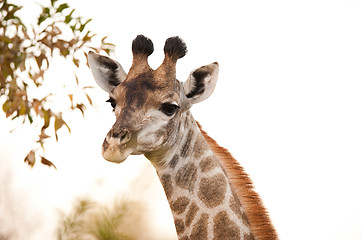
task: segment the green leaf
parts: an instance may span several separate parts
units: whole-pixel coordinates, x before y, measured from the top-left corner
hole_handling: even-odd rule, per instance
[[[73,25],[69,27],[71,28],[71,29],[74,34],[76,28],[76,24]]]
[[[73,62],[76,67],[79,68],[79,64],[80,60],[75,58],[74,56],[73,58]]]
[[[3,43],[9,44],[13,42],[12,39],[9,38],[5,36],[0,36],[0,42],[5,42]]]
[[[50,118],[51,114],[50,110],[46,111],[46,110],[42,108],[42,109],[41,113],[44,120],[44,124],[42,128],[42,131],[49,127],[50,122]]]
[[[54,5],[57,0],[51,0],[51,4],[54,8]]]
[[[15,111],[19,109],[20,103],[19,98],[17,98],[13,101],[11,101],[7,100],[3,105],[3,109],[6,115],[6,118],[10,117]],[[19,116],[18,115],[13,118],[14,120],[15,118]]]
[[[56,141],[58,141],[58,138],[57,131],[63,126],[64,122],[62,118],[60,117],[55,116],[54,128],[55,132]]]
[[[48,7],[44,7],[46,8],[43,8],[43,11],[40,15],[38,19],[38,23],[37,24],[39,25],[48,18],[50,17],[50,9]]]
[[[91,21],[92,21],[92,19],[88,19],[84,24],[81,24],[80,28],[79,26],[79,31],[82,32],[87,24]]]
[[[37,24],[39,25],[48,18],[46,15],[40,15],[38,19],[38,23]]]
[[[90,41],[91,39],[94,35],[93,36],[89,36],[90,32],[89,30],[86,34],[86,36],[85,34],[82,40],[83,41],[82,45],[86,42]]]
[[[54,129],[55,131],[56,141],[58,141],[58,137],[57,132],[64,124],[68,129],[69,133],[71,133],[70,127],[68,126],[61,116],[55,116]]]
[[[20,104],[20,108],[18,112],[19,115],[25,115],[27,111],[26,105],[24,101],[21,101]]]
[[[71,16],[75,10],[74,8],[70,13],[71,14],[68,14],[65,18],[64,23],[69,24],[67,23],[71,23],[70,22],[73,18]]]
[[[2,107],[3,110],[6,114],[10,109],[12,104],[11,101],[7,100],[7,102],[6,100]]]
[[[63,49],[59,49],[61,54],[61,55],[65,57],[69,55],[70,53],[69,49],[65,48],[61,48]]]
[[[30,124],[34,123],[33,122],[33,119],[30,114],[30,113],[27,114]]]
[[[65,3],[60,5],[59,6],[56,11],[56,13],[61,12],[65,9],[69,8],[69,5]]]

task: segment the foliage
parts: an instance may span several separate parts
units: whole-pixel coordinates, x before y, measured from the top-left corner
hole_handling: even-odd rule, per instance
[[[120,231],[123,223],[127,220],[125,216],[129,213],[129,208],[140,207],[136,204],[131,202],[119,202],[115,204],[113,208],[110,209],[105,207],[100,206],[97,204],[88,200],[79,200],[69,215],[63,215],[58,230],[58,240],[80,240],[84,239],[107,240],[128,240],[133,239]]]
[[[70,127],[63,118],[63,112],[70,110],[79,110],[83,115],[87,104],[92,105],[92,100],[87,91],[89,87],[81,87],[75,71],[86,58],[85,49],[90,48],[97,52],[104,51],[109,54],[113,50],[114,45],[106,42],[106,37],[102,38],[98,47],[92,46],[95,35],[86,26],[92,19],[85,19],[75,15],[75,10],[66,3],[60,3],[56,0],[50,0],[49,6],[42,6],[40,14],[35,25],[25,24],[18,14],[22,7],[11,3],[7,0],[1,0],[0,5],[0,103],[7,118],[22,120],[22,124],[27,123],[42,126],[34,147],[24,159],[32,167],[39,156],[42,163],[49,166],[55,166],[44,157],[45,152],[44,143],[51,135],[47,130],[53,125],[55,137],[58,141],[58,130],[65,127],[70,133]],[[78,89],[77,93],[86,97],[78,98],[72,94],[68,94],[66,100],[70,105],[58,111],[53,108],[56,93],[49,93],[40,97],[36,93],[44,89],[44,83],[52,80],[44,77],[51,64],[53,59],[59,57],[71,62],[74,67],[74,80]],[[38,153],[42,149],[43,154]]]

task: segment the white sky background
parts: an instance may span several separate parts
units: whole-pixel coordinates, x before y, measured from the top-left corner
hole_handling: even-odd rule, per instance
[[[163,61],[163,45],[166,38],[177,35],[184,39],[188,47],[188,54],[177,63],[177,78],[183,81],[194,68],[216,61],[220,63],[220,74],[215,92],[208,100],[193,107],[193,114],[207,132],[223,146],[228,148],[250,175],[268,210],[281,239],[361,239],[361,173],[361,1],[352,0],[256,1],[101,1],[79,0],[70,2],[79,15],[93,19],[89,27],[100,35],[109,35],[109,40],[117,45],[114,57],[128,70],[132,61],[131,42],[137,34],[143,34],[154,40],[155,52],[149,57],[150,65],[155,68]],[[143,157],[131,157],[121,165],[111,164],[102,159],[100,153],[101,144],[114,119],[110,108],[105,102],[107,95],[99,88],[92,91],[97,108],[87,112],[84,119],[77,112],[68,117],[73,132],[69,136],[65,130],[60,132],[59,144],[49,144],[47,155],[59,168],[55,171],[39,164],[31,171],[21,162],[29,149],[32,138],[24,128],[8,134],[14,123],[5,120],[1,112],[0,139],[0,169],[10,169],[0,176],[0,181],[8,180],[7,173],[11,177],[13,198],[27,200],[18,207],[28,214],[19,217],[19,222],[31,222],[33,216],[51,221],[39,224],[39,231],[33,234],[33,239],[49,239],[40,236],[52,233],[44,228],[55,224],[53,207],[68,209],[74,198],[82,194],[91,194],[99,200],[107,201],[124,190],[127,198],[134,199],[144,198],[153,204],[148,206],[155,212],[166,207],[165,196],[159,197],[162,193],[155,176]],[[50,76],[62,81],[66,78],[72,78],[71,64],[63,64],[51,69]],[[154,225],[155,230],[164,231],[161,226],[171,227],[170,213],[166,212]],[[80,78],[94,85],[90,70],[85,68]],[[134,189],[138,190],[136,196],[130,194]],[[37,13],[23,10],[30,16]],[[151,178],[144,179],[149,173],[153,174]],[[28,1],[26,7],[32,7]],[[37,209],[42,209],[40,216]]]

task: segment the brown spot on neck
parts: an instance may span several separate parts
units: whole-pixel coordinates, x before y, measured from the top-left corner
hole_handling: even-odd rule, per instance
[[[209,218],[208,214],[203,213],[200,218],[195,224],[192,230],[190,237],[191,240],[196,240],[207,239],[208,231],[207,232],[208,226],[208,218]]]
[[[174,155],[170,162],[169,163],[170,168],[174,169],[176,166],[179,160],[179,156],[178,155]]]
[[[183,146],[182,147],[180,155],[181,156],[184,158],[188,157],[191,151],[190,146],[194,134],[193,130],[190,129],[188,132],[188,133]]]
[[[190,201],[187,197],[179,197],[178,199],[170,204],[170,206],[173,212],[177,214],[180,214],[184,212]]]
[[[207,207],[212,208],[217,206],[223,203],[225,196],[227,188],[227,183],[225,178],[223,174],[219,174],[209,178],[202,178],[200,182],[198,196]]]
[[[193,192],[195,181],[197,177],[197,169],[194,163],[188,163],[179,169],[175,177],[175,181],[177,185],[178,186],[184,189],[186,189],[190,191],[191,192]]]
[[[169,174],[166,174],[162,175],[160,179],[164,189],[167,197],[168,199],[168,201],[171,197],[173,193],[173,187],[171,177]]]
[[[194,158],[198,160],[199,159],[205,154],[206,150],[210,149],[209,148],[206,143],[204,137],[203,138],[202,134],[197,134],[198,136],[196,141],[194,145],[193,154],[194,154]]]
[[[175,225],[178,236],[182,234],[184,232],[185,228],[184,221],[181,219],[175,219]]]
[[[215,156],[211,156],[207,157],[201,160],[200,164],[199,165],[200,168],[202,172],[208,172],[217,167],[219,167],[219,163],[218,162],[214,157]]]
[[[237,240],[241,239],[240,236],[240,230],[238,226],[229,218],[228,214],[224,211],[222,211],[215,216],[214,221],[214,239],[217,240],[225,240],[223,239],[232,240]]]
[[[189,227],[195,217],[197,212],[198,212],[199,209],[197,205],[193,202],[190,206],[188,211],[186,215],[185,224],[188,228]]]

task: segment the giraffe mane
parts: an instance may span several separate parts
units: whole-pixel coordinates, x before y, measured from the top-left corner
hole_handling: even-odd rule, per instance
[[[245,210],[252,232],[257,240],[269,240],[278,239],[277,234],[271,222],[266,209],[263,205],[262,201],[258,193],[254,191],[254,189],[252,181],[244,170],[243,168],[231,154],[228,150],[218,145],[216,141],[209,136],[202,128],[198,121],[197,124],[200,129],[202,134],[206,140],[210,147],[212,151],[216,154],[220,161],[237,195],[245,209]]]

